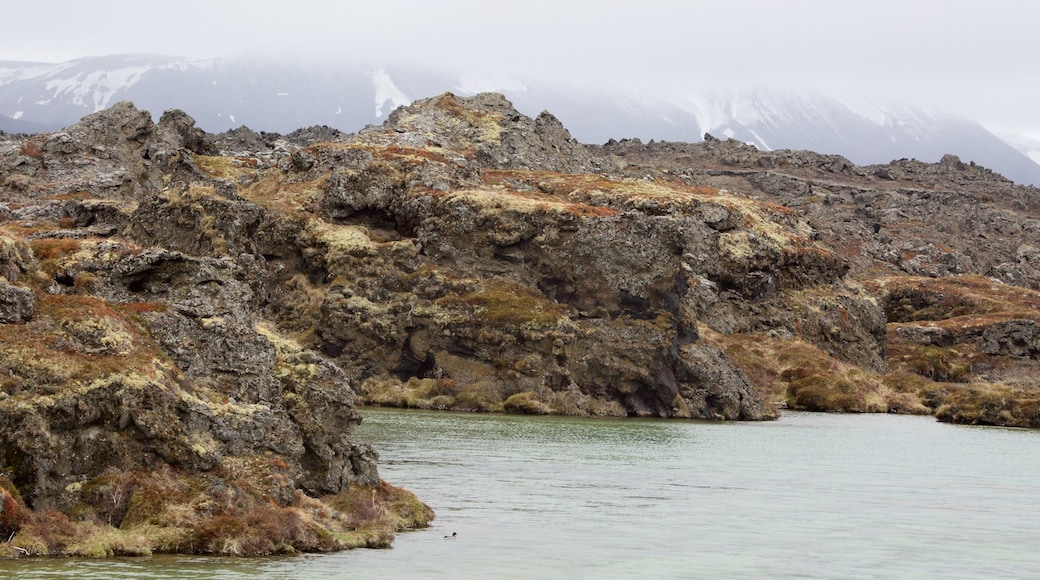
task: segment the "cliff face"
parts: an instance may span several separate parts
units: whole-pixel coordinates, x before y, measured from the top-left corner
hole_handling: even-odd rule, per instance
[[[356,535],[359,520],[329,514],[333,505],[364,487],[385,500],[388,488],[379,480],[375,450],[348,437],[360,418],[355,409],[356,394],[340,368],[282,334],[262,317],[267,295],[262,257],[222,241],[223,236],[253,225],[262,211],[245,201],[217,196],[212,180],[201,180],[192,156],[210,146],[181,113],[168,113],[156,127],[149,116],[126,102],[59,133],[2,143],[3,225],[0,229],[0,320],[0,441],[0,482],[13,483],[13,511],[22,500],[39,514],[55,512],[136,530],[124,552],[173,551],[248,553],[386,544],[397,524],[373,522],[386,530]],[[37,520],[34,525],[5,525],[5,535],[25,527],[30,553],[74,550],[76,538],[53,539],[54,530]],[[262,531],[264,517],[293,524]],[[190,506],[194,521],[174,511]],[[168,529],[158,539],[141,530]],[[428,514],[406,525],[423,524]]]
[[[802,408],[935,413],[941,421],[1040,427],[1040,388],[1034,334],[1040,285],[1039,189],[1017,185],[987,169],[949,155],[934,165],[906,159],[861,168],[838,156],[799,151],[762,152],[737,141],[722,141],[709,137],[701,144],[614,142],[590,150],[655,175],[732,190],[788,208],[813,228],[814,239],[832,250],[848,268],[845,280],[870,296],[883,312],[851,309],[843,297],[816,292],[800,305],[786,300],[788,308],[763,312],[761,304],[750,305],[753,315],[735,326],[728,317],[704,317],[713,343],[722,345],[760,390],[783,396],[789,405]],[[854,339],[867,329],[879,348],[872,352],[883,361],[882,367],[870,363],[870,349],[841,347],[868,343]],[[860,329],[833,334],[837,320],[854,320]],[[791,336],[804,338],[812,347],[791,340]]]
[[[1037,280],[1036,189],[1016,187],[986,170],[949,158],[934,166],[908,161],[861,169],[838,157],[799,152],[763,153],[737,142],[579,145],[551,114],[523,117],[499,94],[462,98],[447,94],[397,109],[384,125],[349,135],[318,126],[282,136],[242,130],[206,135],[181,111],[167,111],[158,122],[125,102],[60,132],[29,137],[0,135],[0,439],[0,472],[31,507],[105,519],[116,525],[171,527],[175,517],[142,509],[159,485],[149,474],[161,472],[193,489],[232,489],[308,515],[327,530],[357,528],[320,504],[341,505],[356,487],[380,488],[373,449],[350,439],[358,397],[372,403],[445,409],[754,420],[775,417],[778,407],[854,411],[934,412],[947,420],[1036,425],[1028,376],[1038,355],[1034,293]],[[202,538],[186,532],[166,549],[222,551],[218,532]],[[313,535],[283,543],[304,550],[344,546]],[[222,492],[224,510],[247,515],[260,508]],[[184,491],[182,502],[203,498]]]
[[[188,193],[201,215],[184,219],[186,204],[163,194],[141,205],[128,233],[145,244],[169,245],[172,238],[180,251],[245,256],[267,270],[255,286],[267,288],[266,314],[273,323],[337,364],[370,402],[456,409],[763,419],[775,413],[719,352],[697,341],[696,314],[703,301],[693,286],[723,266],[714,258],[717,234],[700,215],[708,211],[716,221],[739,220],[758,209],[716,204],[717,192],[591,173],[617,171],[613,163],[589,154],[547,113],[534,120],[520,115],[499,95],[483,95],[466,100],[446,95],[397,110],[386,124],[350,136],[310,129],[258,146],[258,136],[239,132],[216,137],[222,148],[236,155],[193,157],[199,171],[194,188],[209,187],[204,195]],[[803,284],[835,280],[842,265],[826,259],[825,251],[802,252],[799,245],[813,246],[795,230],[777,235],[776,250],[804,263]],[[696,360],[726,369],[712,380]]]
[[[498,94],[465,99],[444,95],[397,110],[386,124],[351,136],[315,127],[284,137],[241,130],[218,136],[203,134],[183,112],[167,111],[155,125],[148,114],[125,102],[55,134],[4,138],[0,159],[3,186],[2,375],[0,468],[31,508],[83,515],[88,512],[121,526],[169,524],[133,509],[149,486],[135,479],[113,484],[114,473],[168,472],[173,482],[206,474],[225,482],[234,465],[252,464],[249,489],[286,507],[299,507],[293,489],[317,498],[379,483],[373,450],[350,439],[358,393],[374,402],[454,409],[745,419],[769,418],[776,413],[721,350],[699,339],[698,318],[720,304],[720,287],[749,298],[804,287],[841,288],[844,266],[789,212],[711,189],[623,174],[615,163],[578,145],[550,114],[525,118]],[[773,262],[785,264],[784,276],[773,280],[745,275]],[[97,514],[99,493],[113,504]]]
[[[314,158],[304,179],[327,179],[312,222],[297,239],[308,246],[311,285],[282,301],[298,305],[307,293],[320,293],[322,301],[310,323],[314,346],[340,363],[373,401],[448,408],[495,409],[507,402],[541,411],[762,419],[772,412],[736,372],[717,384],[703,379],[690,361],[706,357],[726,367],[725,358],[697,343],[694,255],[713,254],[714,235],[697,215],[715,192],[694,192],[587,173],[603,163],[591,157],[547,113],[533,121],[515,113],[503,98],[490,94],[466,100],[447,95],[395,111],[387,125],[342,143],[310,145],[296,156]],[[357,169],[324,162],[339,155],[360,157]]]

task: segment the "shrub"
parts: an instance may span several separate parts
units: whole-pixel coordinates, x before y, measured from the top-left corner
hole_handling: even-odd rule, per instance
[[[24,503],[13,484],[5,476],[0,476],[0,532],[1,540],[5,540],[21,529],[28,519],[28,514]]]
[[[537,394],[531,391],[524,391],[526,392],[517,393],[506,399],[502,405],[504,410],[509,413],[527,414],[542,415],[549,414],[553,411],[547,404],[538,399]]]
[[[31,138],[22,145],[20,149],[20,154],[28,157],[35,158],[43,157],[43,147],[39,140],[35,138]]]
[[[868,412],[885,412],[889,410],[883,393],[879,392],[878,384],[866,377],[851,374],[841,377],[834,375],[820,375],[815,374],[792,380],[788,386],[788,405],[795,409],[815,411],[834,411],[859,413]]]
[[[994,383],[987,383],[979,381],[952,391],[946,398],[943,405],[936,411],[937,419],[944,422],[1016,427],[1040,427],[1040,389],[1033,385],[1020,385],[1008,382]]]

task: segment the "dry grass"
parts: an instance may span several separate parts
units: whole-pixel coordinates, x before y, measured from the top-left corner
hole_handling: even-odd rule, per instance
[[[968,424],[1036,428],[1040,427],[1040,384],[1034,376],[1027,380],[1007,381],[992,383],[977,381],[957,388],[946,396],[944,403],[936,412],[936,417],[941,421]]]
[[[889,322],[946,321],[951,325],[977,324],[988,320],[1011,319],[1040,319],[1040,292],[1006,284],[978,276],[954,276],[934,278],[903,276],[895,276],[864,281],[863,285],[882,300]]]
[[[504,115],[498,112],[486,113],[467,108],[460,103],[457,97],[449,93],[434,98],[434,106],[446,113],[448,118],[453,119],[470,126],[479,129],[480,133],[476,137],[476,142],[499,141],[503,130],[501,124],[505,119]]]
[[[441,165],[456,165],[456,161],[449,157],[449,151],[440,147],[432,146],[422,148],[397,145],[385,145],[361,143],[317,143],[304,148],[304,150],[319,157],[327,157],[337,152],[363,152],[371,155],[373,160],[385,164],[389,163],[402,168],[413,169],[429,163]]]
[[[44,137],[40,136],[35,136],[24,142],[20,149],[20,154],[32,158],[38,158],[42,157],[44,151],[43,146],[43,142]]]
[[[30,246],[35,256],[40,262],[40,269],[52,276],[57,271],[59,261],[68,256],[74,255],[80,251],[83,240],[63,238],[44,238],[31,241]]]
[[[7,477],[0,475],[0,539],[11,537],[21,529],[27,522],[30,514],[26,507],[25,503],[16,487]]]
[[[328,173],[316,179],[305,181],[291,181],[285,173],[279,170],[272,169],[265,172],[253,183],[244,187],[240,187],[239,194],[244,198],[260,206],[282,215],[306,214],[313,213],[324,193],[324,189],[329,177]]]
[[[913,373],[934,381],[947,382],[965,382],[971,379],[976,364],[989,358],[978,353],[973,346],[964,344],[945,347],[917,344],[901,340],[890,328],[886,360],[894,373]]]
[[[155,553],[188,553],[251,556],[308,551],[327,551],[363,547],[388,548],[396,532],[428,526],[434,515],[431,509],[407,491],[382,482],[376,487],[353,486],[334,496],[314,498],[293,490],[287,464],[275,456],[236,458],[213,474],[181,472],[164,467],[155,470],[109,473],[85,484],[91,504],[122,505],[124,514],[110,523],[99,518],[96,511],[80,505],[78,518],[52,511],[26,512],[9,545],[18,547],[8,555],[69,555],[89,557],[140,556]],[[277,480],[274,486],[284,488],[273,496],[271,478]]]
[[[540,400],[538,394],[532,391],[526,391],[512,395],[503,402],[503,410],[508,413],[522,414],[541,415],[551,414],[553,410],[551,406]]]
[[[194,155],[195,164],[203,173],[213,178],[224,179],[237,183],[244,178],[256,176],[258,163],[256,159],[230,156],[214,156]]]
[[[392,407],[446,410],[455,408],[455,398],[461,389],[453,379],[445,378],[411,378],[406,382],[393,378],[384,378],[370,377],[363,382],[359,388],[359,392],[365,404]]]
[[[995,367],[1016,366],[1008,358],[979,352],[978,337],[995,325],[1011,322],[1040,322],[1040,292],[1005,284],[981,277],[969,276],[939,278],[903,277],[881,278],[864,282],[865,286],[879,298],[889,322],[887,326],[888,361],[894,371],[915,373],[934,380],[949,382],[967,382],[977,379],[980,373],[991,373]]]
[[[799,220],[793,211],[785,206],[732,194],[724,190],[659,179],[612,179],[601,175],[552,173],[534,171],[495,170],[482,172],[481,178],[490,191],[472,190],[452,192],[452,196],[475,200],[479,205],[518,211],[557,211],[584,217],[611,217],[629,210],[651,215],[699,215],[703,211],[726,214],[736,228],[720,236],[719,247],[730,268],[737,268],[755,256],[774,255],[783,260],[791,259],[801,261],[808,253],[811,260],[837,267],[839,260],[832,250],[813,239],[813,229],[803,220]]]
[[[512,327],[531,326],[542,328],[554,326],[558,320],[569,312],[570,307],[553,301],[537,290],[510,280],[498,278],[484,283],[475,291],[465,295],[450,294],[437,300],[438,305],[449,308],[470,308],[475,316],[497,327]]]
[[[372,377],[363,382],[359,390],[366,404],[397,407],[482,412],[496,412],[502,410],[503,400],[512,393],[508,384],[499,379],[491,366],[479,361],[461,358],[441,353],[438,359],[445,368],[438,367],[434,373],[435,377],[422,378],[412,377],[405,382],[395,378],[382,378]]]
[[[140,313],[165,308],[155,304],[110,304],[97,297],[74,295],[43,295],[38,300],[38,313],[34,320],[24,325],[0,325],[0,351],[3,355],[0,365],[0,382],[7,376],[20,377],[25,381],[42,386],[55,381],[76,380],[86,382],[132,369],[147,373],[154,368],[154,360],[167,360],[162,351],[154,342],[147,327],[139,318]]]
[[[702,327],[701,334],[709,342],[722,348],[767,400],[783,401],[791,408],[826,411],[925,413],[933,411],[940,420],[964,423],[1013,426],[1040,426],[1040,388],[1035,380],[1035,363],[979,353],[973,340],[990,324],[1014,320],[1037,320],[1040,309],[1040,293],[976,277],[925,278],[912,277],[891,277],[868,281],[864,285],[880,299],[891,321],[888,326],[887,360],[891,373],[875,374],[837,361],[800,339],[784,339],[758,334],[720,335]],[[901,329],[912,330],[916,327],[944,337],[935,344],[907,341]],[[966,342],[948,342],[959,337]]]
[[[727,355],[745,374],[765,400],[795,409],[818,411],[862,412],[888,412],[926,414],[930,412],[922,391],[903,391],[894,388],[885,380],[885,376],[839,361],[815,346],[798,338],[784,339],[759,333],[722,335],[702,326],[699,330],[706,342],[722,349]]]
[[[424,379],[412,378],[405,382],[395,379],[368,378],[359,390],[365,404],[380,406],[477,412],[502,412],[520,414],[582,416],[622,417],[627,415],[626,409],[617,401],[586,394],[578,390],[555,391],[545,388],[515,392],[520,386],[500,381],[492,376],[478,377],[465,373],[453,373],[460,378],[428,378]]]

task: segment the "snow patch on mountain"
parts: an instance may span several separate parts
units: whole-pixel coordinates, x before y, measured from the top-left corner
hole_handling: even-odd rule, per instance
[[[996,135],[1012,147],[1024,154],[1037,164],[1040,164],[1040,138],[1005,132],[1000,132]]]
[[[148,66],[138,66],[106,71],[98,71],[87,73],[80,73],[70,77],[56,78],[47,81],[45,86],[46,90],[51,92],[52,99],[68,95],[72,104],[92,107],[94,112],[107,108],[113,101],[114,96],[120,92],[124,92],[139,81],[145,73],[152,69]]]
[[[390,75],[383,69],[379,69],[368,73],[371,79],[375,90],[375,117],[380,118],[384,115],[383,107],[389,102],[391,109],[401,106],[407,106],[412,102],[396,85]]]
[[[0,84],[16,81],[38,79],[59,72],[68,68],[68,63],[60,64],[28,63],[5,62],[0,64]]]
[[[717,132],[730,120],[730,116],[723,101],[716,97],[706,95],[688,94],[671,100],[671,104],[676,107],[682,112],[692,117],[699,129],[694,137],[699,138],[708,133]]]
[[[156,70],[169,70],[183,72],[187,72],[192,69],[203,70],[216,68],[216,59],[179,59],[172,61],[163,63],[155,66]]]

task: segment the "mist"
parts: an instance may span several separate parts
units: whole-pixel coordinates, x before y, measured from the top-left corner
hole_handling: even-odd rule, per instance
[[[142,3],[120,0],[97,4],[47,0],[5,7],[6,41],[2,60],[58,62],[85,56],[125,53],[145,53],[204,58],[250,53],[307,61],[400,65],[450,71],[466,79],[497,78],[502,83],[538,82],[659,94],[776,86],[874,98],[890,98],[940,108],[972,118],[992,129],[1040,137],[1040,75],[1035,75],[1040,38],[1032,29],[1040,14],[1040,5],[1022,2],[957,0],[940,3],[910,3],[888,0],[854,4],[821,0],[708,2],[530,1],[485,2],[460,0],[433,3],[413,0],[332,3],[304,0],[290,4],[265,0],[221,2]]]

